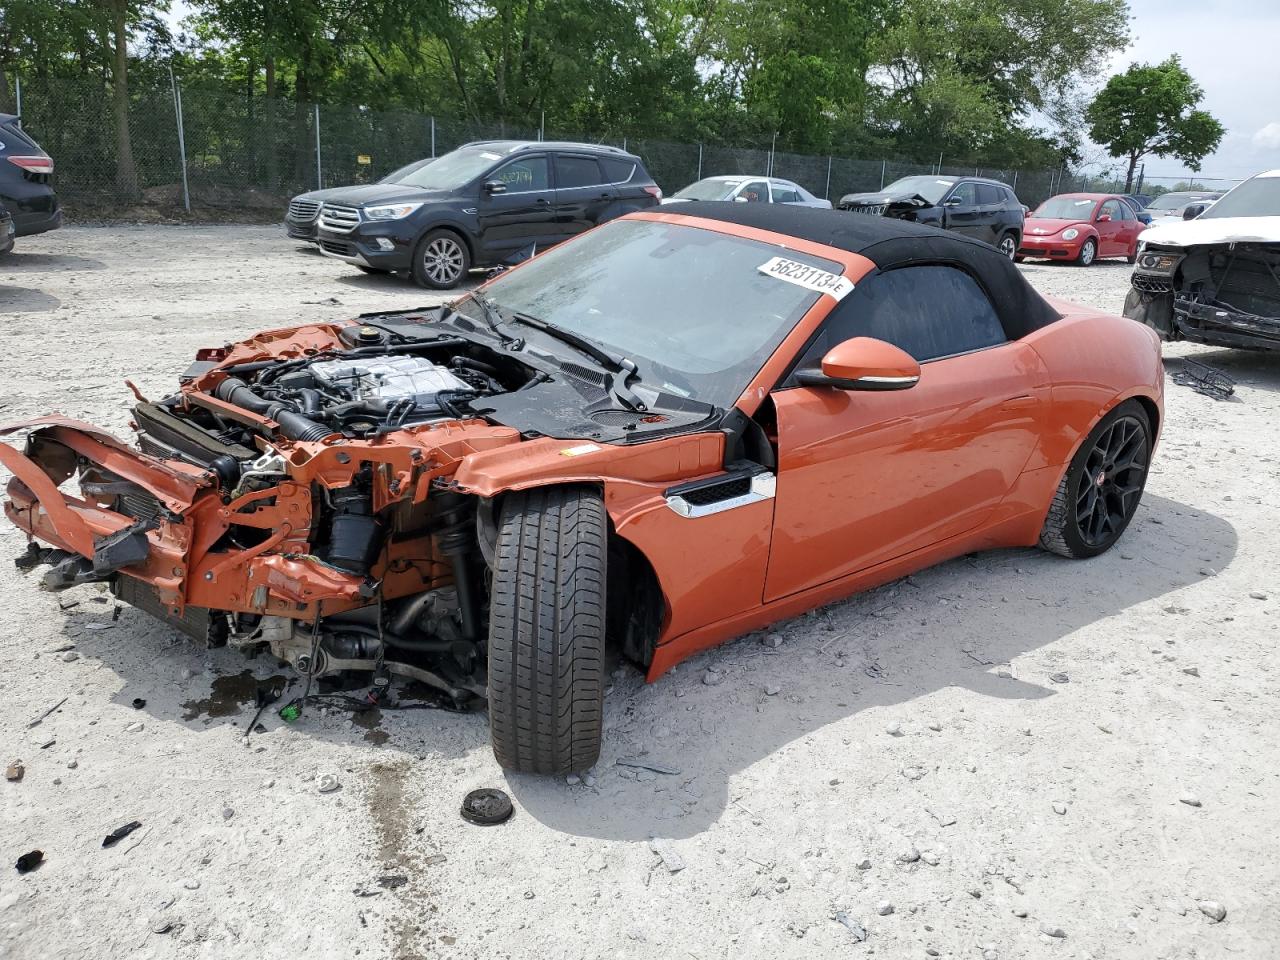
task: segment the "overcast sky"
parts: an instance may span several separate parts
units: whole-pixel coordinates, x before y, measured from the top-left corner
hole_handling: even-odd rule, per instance
[[[1201,175],[1242,178],[1267,168],[1280,168],[1280,0],[1129,0],[1133,19],[1131,47],[1113,59],[1111,73],[1123,72],[1131,62],[1156,63],[1177,52],[1187,69],[1205,91],[1203,106],[1228,129],[1217,152],[1203,161]],[[1185,172],[1175,159],[1150,158],[1145,166],[1148,175],[1179,175]]]

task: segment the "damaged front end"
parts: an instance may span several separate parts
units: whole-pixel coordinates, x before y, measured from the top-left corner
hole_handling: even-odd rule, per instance
[[[936,206],[918,194],[887,196],[880,194],[859,194],[843,196],[837,208],[849,212],[914,221],[918,220],[922,211],[931,210]]]
[[[520,431],[466,415],[467,403],[518,389],[537,377],[516,361],[445,334],[398,338],[375,326],[325,324],[265,334],[233,346],[202,352],[174,395],[155,403],[142,400],[133,411],[137,449],[90,425],[55,416],[0,428],[0,435],[27,434],[24,449],[0,442],[0,463],[12,473],[3,510],[32,539],[18,566],[48,565],[41,582],[49,590],[105,581],[114,595],[207,645],[265,646],[304,675],[314,677],[361,670],[416,678],[460,702],[485,695],[485,538],[493,535],[488,502],[455,489],[451,477],[466,456],[520,442]]]
[[[1280,350],[1280,243],[1231,241],[1184,248],[1150,244],[1139,255],[1124,309],[1125,316],[1150,326],[1166,341],[1185,340],[1212,345],[1264,350]]]

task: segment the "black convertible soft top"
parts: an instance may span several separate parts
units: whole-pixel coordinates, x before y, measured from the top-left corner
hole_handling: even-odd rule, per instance
[[[662,213],[678,213],[766,230],[856,253],[868,258],[882,271],[909,265],[928,264],[950,264],[966,271],[985,288],[1009,338],[1016,339],[1060,319],[1061,315],[1034,290],[1009,258],[984,242],[958,234],[897,219],[855,213],[778,204],[699,201],[663,207]]]

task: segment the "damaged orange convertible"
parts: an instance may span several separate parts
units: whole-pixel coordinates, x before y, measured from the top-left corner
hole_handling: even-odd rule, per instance
[[[1038,544],[1067,557],[1093,557],[1116,542],[1137,508],[1162,417],[1163,373],[1156,334],[1141,324],[1038,296],[1009,260],[984,243],[902,221],[780,206],[698,203],[694,213],[641,212],[613,221],[524,263],[449,305],[275,331],[200,353],[171,397],[135,406],[136,448],[85,424],[54,416],[3,428],[26,432],[25,451],[0,442],[0,458],[11,473],[6,515],[34,538],[22,564],[47,564],[46,589],[105,580],[116,596],[210,645],[265,646],[304,676],[414,677],[458,701],[487,699],[494,753],[506,768],[547,773],[583,770],[598,759],[607,658],[627,657],[654,678],[699,649],[948,558],[990,547]]]

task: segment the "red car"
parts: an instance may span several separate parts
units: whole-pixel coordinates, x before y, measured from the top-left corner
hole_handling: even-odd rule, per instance
[[[626,656],[653,680],[688,656],[728,639],[970,551],[1037,544],[1066,557],[1095,557],[1115,544],[1137,509],[1162,420],[1163,374],[1158,336],[1142,324],[1039,296],[1006,256],[982,241],[894,219],[769,204],[697,203],[627,215],[553,248],[447,306],[365,316],[352,323],[316,322],[201,351],[172,396],[135,405],[136,448],[90,425],[54,415],[0,429],[0,435],[27,433],[25,448],[0,441],[0,464],[11,473],[4,513],[33,539],[22,566],[47,565],[46,590],[104,581],[117,596],[205,643],[269,649],[306,679],[413,678],[461,702],[487,700],[494,750],[503,767],[545,774],[584,770],[598,760],[609,658]]]
[[[1043,203],[1026,219],[1026,227],[1016,260],[1028,257],[1070,261],[1086,267],[1099,258],[1124,257],[1132,264],[1136,260],[1138,236],[1146,227],[1120,195],[1087,193],[1073,193],[1054,196]]]

